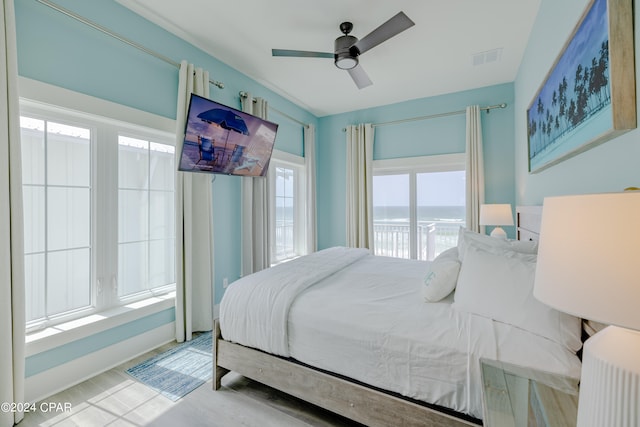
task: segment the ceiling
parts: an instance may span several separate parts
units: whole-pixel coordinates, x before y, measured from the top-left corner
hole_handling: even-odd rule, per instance
[[[225,0],[116,0],[121,4],[210,54],[317,116],[322,116],[514,81],[540,4],[540,0],[366,0]],[[337,69],[332,59],[272,57],[271,48],[333,52],[333,40],[340,35],[340,22],[351,21],[354,27],[351,35],[361,38],[400,11],[416,22],[414,26],[363,54],[359,61],[374,84],[359,91],[346,71]]]

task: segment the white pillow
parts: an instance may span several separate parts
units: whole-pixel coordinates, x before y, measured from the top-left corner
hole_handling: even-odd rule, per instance
[[[492,252],[507,250],[528,254],[537,254],[538,244],[533,241],[522,241],[501,239],[474,232],[460,226],[458,238],[458,253],[460,261],[463,261],[464,256],[469,245],[474,245],[479,248]]]
[[[580,319],[552,308],[535,299],[532,294],[535,272],[536,255],[505,251],[501,254],[492,253],[470,245],[464,256],[454,296],[454,309],[471,313],[509,324],[547,338],[562,345],[575,352],[581,348],[581,326]]]
[[[460,268],[460,263],[458,259],[458,249],[455,247],[444,251],[430,263],[422,288],[422,296],[426,302],[437,302],[441,300],[451,293],[455,288]]]

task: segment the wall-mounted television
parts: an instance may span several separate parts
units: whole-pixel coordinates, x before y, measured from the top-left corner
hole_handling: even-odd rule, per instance
[[[178,170],[188,172],[216,173],[220,174],[262,177],[266,176],[275,141],[278,125],[200,96],[192,94],[190,100],[181,155]]]

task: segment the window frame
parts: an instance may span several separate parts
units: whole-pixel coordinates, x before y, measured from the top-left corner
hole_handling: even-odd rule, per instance
[[[307,250],[306,239],[307,222],[306,213],[306,167],[305,158],[286,152],[274,149],[272,155],[270,162],[268,174],[269,196],[269,208],[270,220],[269,227],[271,259],[270,261],[272,266],[298,257],[306,254]],[[275,259],[276,249],[275,233],[276,223],[275,219],[276,207],[276,190],[275,186],[276,182],[275,169],[279,167],[283,167],[294,171],[294,255],[290,257],[279,259]]]
[[[409,225],[410,229],[409,234],[410,244],[409,253],[410,259],[417,259],[417,175],[424,173],[451,172],[456,171],[466,171],[466,157],[465,153],[455,153],[451,154],[445,154],[411,157],[377,160],[373,160],[373,165],[372,176],[399,175],[409,175]]]
[[[154,129],[140,124],[145,113],[131,115],[135,120],[127,122],[109,115],[125,117],[126,107],[107,105],[106,116],[75,110],[82,107],[74,104],[72,109],[65,105],[53,104],[31,98],[21,97],[19,103],[20,115],[36,119],[89,129],[90,133],[90,232],[90,305],[50,315],[26,322],[25,327],[28,334],[64,323],[74,321],[150,298],[167,295],[175,291],[175,283],[137,294],[119,297],[117,289],[118,263],[118,137],[122,135],[175,146],[175,133],[169,132],[167,126],[162,129]],[[27,92],[33,92],[33,87],[38,85],[26,84]],[[90,106],[89,111],[101,109]],[[151,123],[158,123],[162,121],[152,120]]]
[[[129,125],[128,129],[117,132],[115,141],[116,147],[116,163],[118,156],[118,151],[119,137],[125,137],[143,140],[150,142],[161,143],[175,147],[175,135],[166,134],[164,140],[158,140],[162,137],[155,131],[153,140],[149,137],[150,133],[147,133],[138,126]],[[115,296],[121,304],[117,305],[123,305],[151,297],[160,296],[175,291],[175,282],[172,284],[168,284],[121,296],[118,296],[118,288],[115,289]],[[118,180],[118,169],[116,169],[115,184],[116,189],[115,194],[115,201],[117,206],[120,188]],[[119,244],[117,232],[112,235],[116,251],[115,256],[118,257]],[[118,272],[116,263],[116,286],[118,286],[117,281]],[[175,199],[175,186],[176,180],[174,176],[174,201]],[[174,173],[178,169],[174,162]],[[152,241],[149,235],[147,242]],[[175,229],[174,231],[174,239],[176,238]],[[147,192],[152,190],[148,187]],[[174,216],[175,214],[175,204],[174,206]],[[174,153],[174,160],[175,162],[175,151]],[[174,226],[175,224],[175,216],[174,218]],[[117,217],[117,211],[115,216]]]
[[[96,240],[96,222],[94,216],[98,209],[95,189],[96,181],[96,171],[94,166],[97,162],[96,141],[97,128],[95,123],[68,114],[51,106],[37,105],[32,102],[20,99],[20,117],[25,116],[46,122],[52,122],[75,127],[90,129],[90,160],[91,164],[89,180],[90,197],[89,206],[90,224],[89,228],[90,268],[90,280],[91,286],[90,290],[89,305],[50,315],[46,315],[46,301],[45,305],[45,313],[44,318],[26,322],[26,331],[39,330],[50,326],[96,313],[96,307],[101,303],[96,288],[93,284],[96,280],[97,275]],[[45,243],[47,231],[47,217],[45,213],[44,222]],[[45,193],[49,186],[45,177]],[[46,257],[50,251],[46,247],[44,253]],[[45,284],[45,302],[47,289]],[[47,161],[45,152],[45,162]],[[45,203],[47,199],[45,194]]]

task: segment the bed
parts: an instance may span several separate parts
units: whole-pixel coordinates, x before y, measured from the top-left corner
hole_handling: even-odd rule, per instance
[[[575,354],[580,345],[580,321],[541,305],[523,311],[521,304],[494,304],[505,294],[512,292],[507,283],[492,280],[480,295],[474,284],[479,274],[491,274],[504,256],[512,257],[521,277],[531,277],[531,260],[535,255],[536,232],[539,222],[539,208],[524,208],[517,211],[519,242],[510,242],[509,250],[491,252],[482,248],[487,241],[467,233],[456,250],[442,255],[432,263],[372,256],[365,249],[331,248],[243,278],[229,287],[221,305],[220,320],[215,322],[214,359],[214,389],[219,389],[222,375],[232,371],[370,426],[409,425],[456,426],[481,424],[482,414],[479,359],[483,357],[550,370],[578,378],[581,364]],[[458,285],[454,293],[425,287],[425,275],[448,279],[449,267],[457,262],[459,267],[453,280]],[[523,302],[527,295],[515,294],[509,298]],[[496,311],[486,315],[484,306]]]

